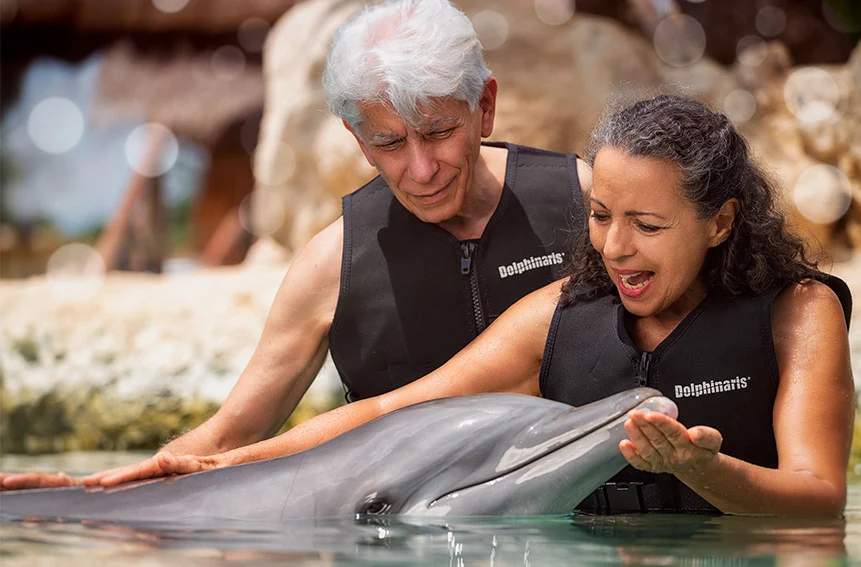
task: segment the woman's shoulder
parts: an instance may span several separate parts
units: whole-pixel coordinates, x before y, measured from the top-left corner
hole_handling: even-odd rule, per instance
[[[798,283],[793,283],[785,287],[776,296],[772,311],[772,327],[776,334],[790,334],[801,331],[806,333],[821,332],[831,329],[845,334],[847,329],[847,312],[841,299],[832,286],[817,279],[810,278]]]

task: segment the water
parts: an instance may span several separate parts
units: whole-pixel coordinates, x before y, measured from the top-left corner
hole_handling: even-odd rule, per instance
[[[605,517],[480,518],[453,520],[396,518],[328,518],[279,524],[256,522],[223,522],[190,525],[171,523],[169,519],[157,524],[81,522],[0,522],[0,566],[104,565],[161,566],[289,565],[306,566],[523,566],[590,565],[755,566],[812,566],[861,565],[861,485],[852,485],[844,519],[824,520],[742,517],[698,517],[675,515],[632,515]],[[139,454],[109,454],[105,455],[77,455],[36,459],[3,457],[3,470],[48,469],[87,470],[138,460]],[[84,469],[74,467],[82,463],[89,465]]]

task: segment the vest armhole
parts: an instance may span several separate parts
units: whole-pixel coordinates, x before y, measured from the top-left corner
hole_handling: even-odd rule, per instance
[[[763,343],[766,350],[766,360],[770,373],[771,380],[775,390],[778,388],[780,377],[773,337],[772,318],[773,304],[775,299],[782,289],[778,289],[769,293],[764,296],[764,302],[760,311],[761,315],[760,327]]]
[[[337,300],[332,322],[328,333],[329,337],[330,345],[335,334],[335,331],[340,321],[342,312],[349,293],[352,252],[352,195],[348,194],[342,198],[343,238],[342,260],[340,275],[339,295]],[[330,347],[330,354],[334,355]]]
[[[539,389],[543,397],[545,397],[546,389],[546,384],[550,368],[550,362],[553,352],[563,309],[561,301],[558,301],[550,325],[541,362],[539,374]]]

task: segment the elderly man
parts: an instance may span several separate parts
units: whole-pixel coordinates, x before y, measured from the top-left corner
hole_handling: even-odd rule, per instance
[[[344,123],[379,176],[343,199],[343,216],[319,233],[294,260],[275,299],[257,349],[222,408],[209,421],[165,446],[156,456],[140,464],[92,476],[86,482],[108,484],[162,474],[192,472],[225,463],[217,455],[234,449],[230,463],[278,455],[278,438],[269,439],[287,419],[315,377],[329,349],[351,401],[387,392],[423,376],[457,353],[515,301],[554,279],[554,267],[565,261],[565,244],[572,226],[579,232],[585,224],[580,178],[588,176],[588,166],[574,156],[499,143],[481,143],[492,133],[498,84],[483,62],[481,45],[468,18],[445,0],[397,0],[367,7],[337,31],[323,80],[332,110]],[[76,482],[63,475],[16,475],[3,480],[6,488]]]

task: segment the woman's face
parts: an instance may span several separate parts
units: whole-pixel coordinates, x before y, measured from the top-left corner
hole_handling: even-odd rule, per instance
[[[642,317],[661,315],[684,315],[705,296],[706,288],[699,277],[708,249],[721,243],[728,236],[732,220],[727,228],[723,219],[699,220],[693,205],[682,196],[680,170],[670,160],[633,156],[611,147],[604,147],[595,155],[593,185],[590,197],[589,231],[592,244],[601,255],[607,272],[617,288],[624,306],[630,313]]]

